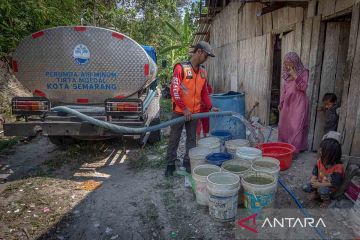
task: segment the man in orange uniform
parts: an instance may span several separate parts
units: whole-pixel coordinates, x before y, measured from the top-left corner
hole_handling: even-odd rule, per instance
[[[172,102],[173,118],[184,116],[187,121],[178,124],[172,125],[171,128],[169,141],[166,158],[167,162],[167,167],[165,173],[165,177],[172,176],[175,169],[175,162],[177,158],[177,151],[183,127],[185,124],[186,134],[186,152],[183,161],[183,165],[186,169],[186,171],[190,173],[190,160],[188,155],[189,149],[190,149],[196,146],[196,134],[197,120],[192,120],[190,115],[200,112],[201,104],[206,105],[211,111],[217,111],[217,108],[212,108],[212,104],[209,95],[206,83],[206,70],[201,64],[207,60],[208,56],[215,57],[211,50],[210,44],[201,40],[195,47],[190,61],[176,64],[174,68],[170,91],[172,98]]]

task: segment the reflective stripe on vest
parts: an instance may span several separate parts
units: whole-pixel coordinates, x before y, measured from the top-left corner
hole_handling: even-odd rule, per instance
[[[199,113],[201,105],[201,92],[206,82],[206,70],[200,65],[198,73],[195,73],[189,61],[184,63],[180,63],[182,67],[183,71],[183,79],[180,80],[180,96],[188,110],[192,113]],[[178,107],[173,99],[172,99],[175,112],[181,113],[184,111],[179,107]]]

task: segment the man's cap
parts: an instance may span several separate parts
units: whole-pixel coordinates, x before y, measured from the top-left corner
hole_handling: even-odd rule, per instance
[[[195,45],[194,50],[193,52],[197,51],[199,49],[203,50],[205,52],[211,57],[215,57],[216,56],[212,53],[210,44],[209,43],[204,41],[201,41],[199,42]]]

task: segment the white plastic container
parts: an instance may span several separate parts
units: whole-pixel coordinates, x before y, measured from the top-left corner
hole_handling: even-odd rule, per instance
[[[205,159],[208,154],[210,154],[211,149],[204,147],[196,147],[189,150],[189,155],[191,168],[191,172],[193,172],[193,169],[197,166],[201,165],[206,164],[206,159]]]
[[[196,186],[196,190],[195,192],[196,198],[196,202],[200,205],[208,206],[209,201],[208,199],[209,197],[207,189],[207,179],[208,175],[216,172],[220,172],[221,171],[220,167],[214,165],[208,164],[203,164],[205,165],[201,165],[197,166],[193,169],[192,176]]]
[[[222,172],[230,172],[234,174],[239,176],[241,181],[242,176],[252,170],[251,167],[251,163],[248,161],[230,160],[231,161],[227,161],[222,164],[221,169]],[[238,205],[242,205],[243,203],[243,194],[244,190],[242,186],[241,185],[239,190],[238,197]]]
[[[241,183],[244,188],[244,207],[252,211],[256,212],[263,208],[267,207],[271,207],[273,202],[275,198],[276,188],[277,185],[274,176],[268,173],[264,172],[253,172],[253,171],[244,175],[242,179],[241,178]]]
[[[253,161],[262,157],[262,151],[259,149],[251,147],[239,147],[236,152],[236,156],[241,160],[247,160],[252,162]]]
[[[250,145],[249,141],[245,139],[232,139],[234,140],[229,140],[225,142],[225,148],[227,152],[234,155],[235,157],[237,149],[240,147],[249,147]]]
[[[252,170],[258,172],[266,172],[271,174],[275,177],[276,183],[278,178],[280,170],[280,163],[277,159],[269,157],[261,157],[261,158],[254,160],[252,164]]]
[[[213,137],[206,137],[208,138],[203,138],[198,141],[198,146],[201,147],[209,148],[210,149],[210,153],[213,153],[220,152],[221,149],[220,148],[221,143],[219,138]]]
[[[238,192],[240,188],[240,180],[239,176],[229,172],[221,172],[219,173],[214,173],[210,174],[207,178],[207,189],[209,193],[209,212],[212,217],[217,220],[222,221],[231,221],[235,219],[237,211],[238,201]]]

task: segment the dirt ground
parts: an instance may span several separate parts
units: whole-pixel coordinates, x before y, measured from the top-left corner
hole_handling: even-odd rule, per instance
[[[0,152],[0,173],[10,174],[6,183],[0,184],[0,239],[159,239],[243,239],[243,235],[236,222],[221,223],[214,220],[209,216],[207,208],[197,205],[191,189],[184,187],[184,178],[180,176],[168,179],[164,177],[164,160],[167,140],[163,139],[160,143],[140,149],[134,141],[123,141],[119,139],[105,142],[79,143],[63,150],[50,143],[46,137],[37,137],[27,142],[19,143]],[[316,153],[302,153],[294,162],[290,169],[281,173],[282,177],[307,209],[319,209],[319,204],[310,201],[301,190],[301,186],[309,179],[312,167],[316,160]],[[296,203],[279,185],[274,207],[285,209],[297,209]],[[331,239],[352,239],[351,230],[341,227],[332,227],[324,230],[325,234]],[[101,183],[100,187],[92,191],[81,190],[81,185],[89,179]],[[319,239],[314,230],[311,229],[295,236],[299,239]],[[275,239],[277,230],[272,228],[266,232],[266,239]],[[184,150],[184,138],[182,138],[178,154],[180,158]],[[248,216],[239,209],[237,219]],[[333,225],[337,225],[338,219],[333,219]],[[253,240],[258,237],[250,236]]]

